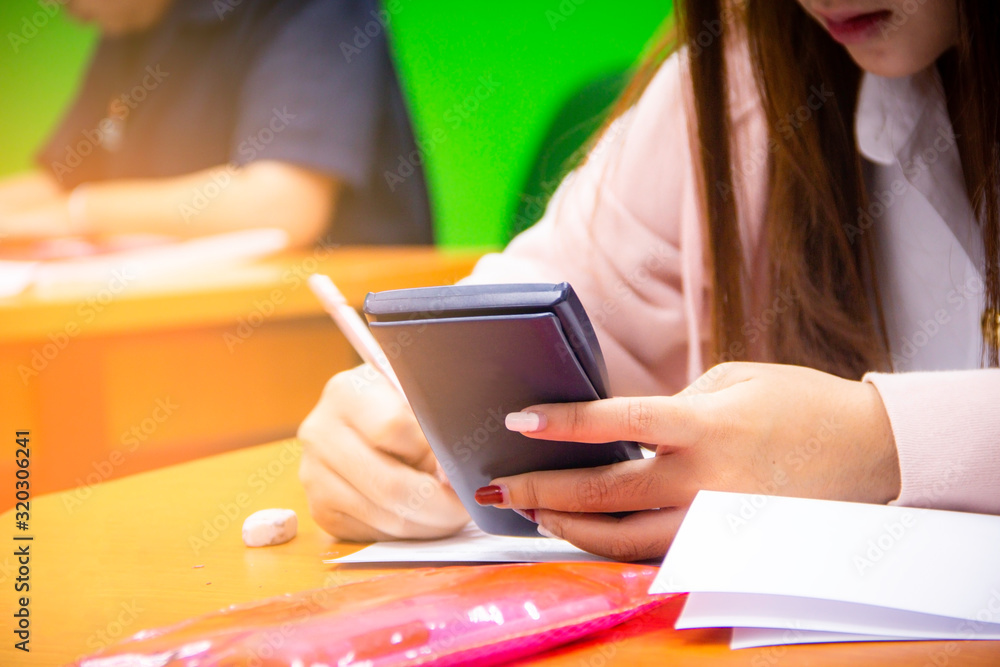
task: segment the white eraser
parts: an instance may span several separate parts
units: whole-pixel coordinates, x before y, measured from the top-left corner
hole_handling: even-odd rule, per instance
[[[288,509],[268,509],[258,511],[247,517],[243,524],[242,531],[242,539],[247,547],[259,547],[286,543],[295,537],[297,533],[297,516],[294,510]]]

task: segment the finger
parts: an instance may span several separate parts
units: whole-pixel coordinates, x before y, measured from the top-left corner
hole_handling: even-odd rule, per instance
[[[440,525],[440,521],[430,524],[422,520],[427,514],[420,504],[402,503],[390,509],[379,506],[361,494],[335,471],[328,468],[320,461],[303,459],[299,475],[307,491],[311,512],[317,523],[335,537],[353,541],[369,541],[406,538],[423,539],[440,537],[453,533],[463,526],[468,520],[464,512],[455,517],[451,525]],[[436,518],[441,518],[440,514],[431,514]]]
[[[437,529],[449,529],[468,520],[465,512],[453,489],[445,486],[432,474],[418,471],[381,452],[360,446],[350,451],[339,451],[334,462],[323,451],[324,463],[331,471],[335,472],[360,495],[373,510],[358,517],[388,532],[399,533],[391,527],[403,516],[409,521]]]
[[[687,446],[698,442],[704,437],[707,427],[706,403],[703,397],[633,397],[607,399],[587,402],[538,405],[527,408],[521,412],[509,414],[506,419],[507,428],[533,438],[588,443],[601,443],[623,440],[679,446]]]
[[[404,508],[423,523],[433,526],[451,527],[460,513],[461,505],[453,491],[443,486],[433,473],[419,471],[382,452],[370,448],[359,442],[356,446],[346,447],[337,451],[335,457],[325,451],[321,454],[330,468],[338,473],[363,496],[382,509],[393,510]],[[331,433],[329,437],[341,437],[346,441],[357,440],[357,436],[346,430],[336,433]]]
[[[339,540],[358,542],[371,542],[396,538],[391,535],[379,531],[344,511],[346,504],[342,496],[343,487],[338,482],[336,474],[326,469],[321,462],[304,454],[300,463],[299,476],[306,493],[310,515],[323,530]]]
[[[758,364],[739,362],[725,362],[716,365],[706,371],[697,379],[675,396],[690,396],[716,392],[749,379],[758,371]]]
[[[601,513],[644,510],[652,508],[671,507],[688,502],[693,494],[679,481],[685,478],[671,466],[670,457],[662,456],[656,458],[628,461],[600,467],[536,472],[496,479],[491,482],[491,486],[477,491],[477,500],[490,500],[487,489],[494,488],[492,499],[497,506],[521,509],[547,509],[565,512]]]
[[[363,366],[335,377],[331,382],[335,395],[333,399],[334,408],[343,421],[363,436],[374,447],[423,472],[432,472],[436,470],[437,462],[406,400],[381,374],[367,366]],[[344,400],[344,396],[350,396],[349,392],[356,392],[364,396],[356,400]]]
[[[337,506],[325,493],[327,487],[324,485],[324,492],[320,493],[310,490],[307,495],[310,513],[320,528],[339,541],[366,543],[399,539],[399,537],[382,532],[344,512],[333,508]]]
[[[636,561],[663,557],[675,537],[687,508],[674,508],[638,512],[622,518],[618,518],[602,514],[581,514],[554,512],[542,510],[536,511],[536,518],[541,526],[553,535],[566,540],[585,551],[608,558],[621,561]]]

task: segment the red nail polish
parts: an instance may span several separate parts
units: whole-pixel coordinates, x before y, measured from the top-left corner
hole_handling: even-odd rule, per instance
[[[500,486],[490,485],[478,489],[475,493],[475,499],[478,504],[485,506],[492,506],[504,503],[504,495],[503,490]]]

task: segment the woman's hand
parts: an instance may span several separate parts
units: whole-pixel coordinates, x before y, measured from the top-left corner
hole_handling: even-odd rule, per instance
[[[882,401],[874,385],[846,380],[808,368],[772,364],[728,363],[714,367],[684,391],[673,397],[619,398],[583,403],[532,406],[507,417],[508,427],[532,438],[594,443],[631,439],[656,449],[656,457],[595,468],[538,472],[497,479],[476,494],[480,502],[532,512],[543,533],[563,538],[588,551],[620,560],[640,560],[664,555],[698,489],[881,503],[889,502],[899,494],[900,476],[895,444]],[[608,515],[612,512],[634,512],[621,518]]]
[[[299,475],[305,487],[312,516],[323,529],[340,539],[365,542],[397,538],[437,538],[455,533],[468,522],[469,518],[452,488],[441,480],[436,460],[404,398],[378,373],[366,365],[334,376],[327,384],[319,403],[299,428],[298,436],[305,443]]]

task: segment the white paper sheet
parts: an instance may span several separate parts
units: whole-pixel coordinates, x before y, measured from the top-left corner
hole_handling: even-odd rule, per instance
[[[34,282],[37,293],[60,288],[64,285],[90,284],[95,285],[105,284],[117,275],[127,276],[129,280],[147,280],[183,274],[190,270],[220,269],[230,263],[237,263],[273,254],[288,246],[288,233],[283,229],[261,228],[224,233],[82,259],[43,263],[35,272]]]
[[[954,512],[702,491],[694,501],[650,592],[692,592],[693,601],[678,620],[678,627],[760,627],[921,638],[993,638],[1000,630],[1000,517]]]
[[[110,284],[122,286],[163,279],[171,289],[176,283],[176,279],[192,272],[221,271],[230,266],[279,252],[288,246],[288,233],[281,229],[263,228],[223,233],[209,236],[140,247],[78,258],[43,261],[0,260],[0,298],[14,296],[33,286],[37,296],[49,297],[89,290]]]
[[[39,262],[25,261],[0,260],[0,298],[12,297],[24,291],[33,281],[35,272],[39,264]]]
[[[677,629],[712,627],[746,627],[780,629],[791,632],[804,631],[865,635],[877,634],[898,639],[1000,639],[1000,623],[973,623],[967,620],[845,602],[760,594],[691,593],[675,625]]]
[[[889,641],[912,641],[904,638],[859,634],[764,628],[734,628],[729,648],[736,649],[783,645],[827,643]]]
[[[512,537],[489,535],[470,524],[454,537],[427,541],[408,540],[379,542],[350,555],[324,561],[328,563],[426,563],[431,562],[452,563],[499,562],[524,562],[605,561],[608,560],[585,552],[562,540],[546,538]]]

